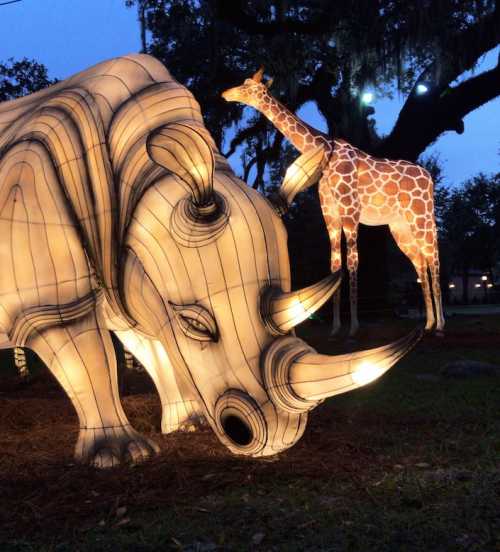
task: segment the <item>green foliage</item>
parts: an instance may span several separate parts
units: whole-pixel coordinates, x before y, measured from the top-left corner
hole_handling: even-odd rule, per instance
[[[11,58],[5,63],[0,63],[0,101],[8,101],[35,92],[53,84],[58,81],[49,79],[47,69],[44,65],[32,60],[25,58],[19,61],[15,61]]]
[[[436,212],[440,233],[440,238],[443,248],[447,248],[451,255],[452,269],[458,272],[463,272],[473,268],[482,270],[491,274],[492,270],[496,263],[500,261],[500,173],[488,176],[483,173],[467,181],[457,188],[451,189],[437,188],[435,196]]]

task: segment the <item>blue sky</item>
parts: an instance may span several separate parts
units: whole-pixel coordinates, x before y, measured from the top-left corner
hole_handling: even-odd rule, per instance
[[[18,3],[0,7],[0,62],[12,58],[32,57],[45,64],[53,77],[64,78],[104,59],[140,50],[139,31],[135,9],[126,9],[123,0],[23,0]],[[442,162],[446,183],[454,185],[482,171],[487,173],[500,170],[500,99],[498,97],[465,117],[465,132],[462,136],[447,131],[424,154],[438,153]],[[405,99],[396,95],[394,99],[374,99],[376,127],[382,133],[389,132]],[[314,105],[309,104],[300,111],[300,115],[313,126],[322,129],[324,124]],[[498,56],[499,48],[485,56],[477,70],[479,72],[494,65]],[[236,156],[231,162],[238,163]]]

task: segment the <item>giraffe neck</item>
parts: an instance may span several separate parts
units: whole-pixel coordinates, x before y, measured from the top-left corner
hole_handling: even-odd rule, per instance
[[[255,106],[257,110],[261,112],[302,154],[313,147],[317,147],[322,143],[329,143],[330,141],[326,135],[312,128],[301,120],[293,113],[277,100],[269,94],[265,94],[259,103]]]

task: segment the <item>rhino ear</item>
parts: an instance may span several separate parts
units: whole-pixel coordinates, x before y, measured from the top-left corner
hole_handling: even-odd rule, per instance
[[[279,191],[279,195],[282,201],[286,206],[290,205],[297,194],[311,186],[319,180],[327,162],[328,161],[324,146],[309,150],[296,159],[294,163],[287,169],[282,185]],[[283,212],[283,203],[278,208]]]
[[[191,192],[193,204],[199,209],[209,211],[216,208],[213,190],[214,156],[212,149],[201,133],[192,126],[182,123],[171,123],[152,132],[149,136],[147,142],[147,148],[149,155],[153,161],[177,176],[186,184]]]

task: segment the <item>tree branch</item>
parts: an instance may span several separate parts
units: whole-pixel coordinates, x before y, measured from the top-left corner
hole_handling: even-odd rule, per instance
[[[483,18],[448,40],[446,48],[422,73],[416,81],[399,115],[393,130],[379,145],[376,149],[377,154],[392,157],[400,157],[414,161],[441,133],[447,130],[453,130],[461,134],[464,130],[463,116],[498,95],[498,67],[481,75],[469,79],[455,88],[450,88],[450,84],[465,71],[472,68],[480,56],[497,46],[500,41],[500,3],[497,3],[493,14]],[[417,95],[416,90],[418,85],[428,80],[432,80],[431,90],[426,95]],[[453,55],[458,51],[463,52],[461,56]],[[463,107],[459,106],[459,101],[465,101]],[[468,45],[467,49],[460,48],[464,44]],[[473,99],[472,94],[477,94],[477,100]]]
[[[471,69],[476,63],[479,57],[497,46],[500,41],[500,2],[497,2],[494,12],[490,15],[478,20],[475,24],[470,26],[466,29],[447,40],[446,45],[446,51],[434,62],[430,68],[431,71],[437,74],[441,72],[440,77],[437,82],[438,86],[447,86],[464,72]],[[463,48],[463,44],[467,44],[467,49]],[[455,52],[462,52],[459,56]]]
[[[402,158],[415,161],[421,153],[445,131],[450,130],[460,133],[464,131],[463,117],[472,111],[500,94],[500,63],[496,67],[468,80],[453,88],[446,88],[439,94],[435,93],[427,95],[418,96],[412,92],[405,104],[391,133],[380,144],[376,151],[377,155],[395,158]]]
[[[252,167],[257,161],[257,156],[256,156],[253,158],[244,166],[243,181],[246,182],[248,181],[249,174]]]
[[[234,154],[238,146],[242,144],[246,140],[252,137],[257,134],[257,133],[266,129],[266,120],[261,114],[254,124],[244,128],[237,133],[235,137],[231,140],[229,149],[222,155],[227,158]]]

